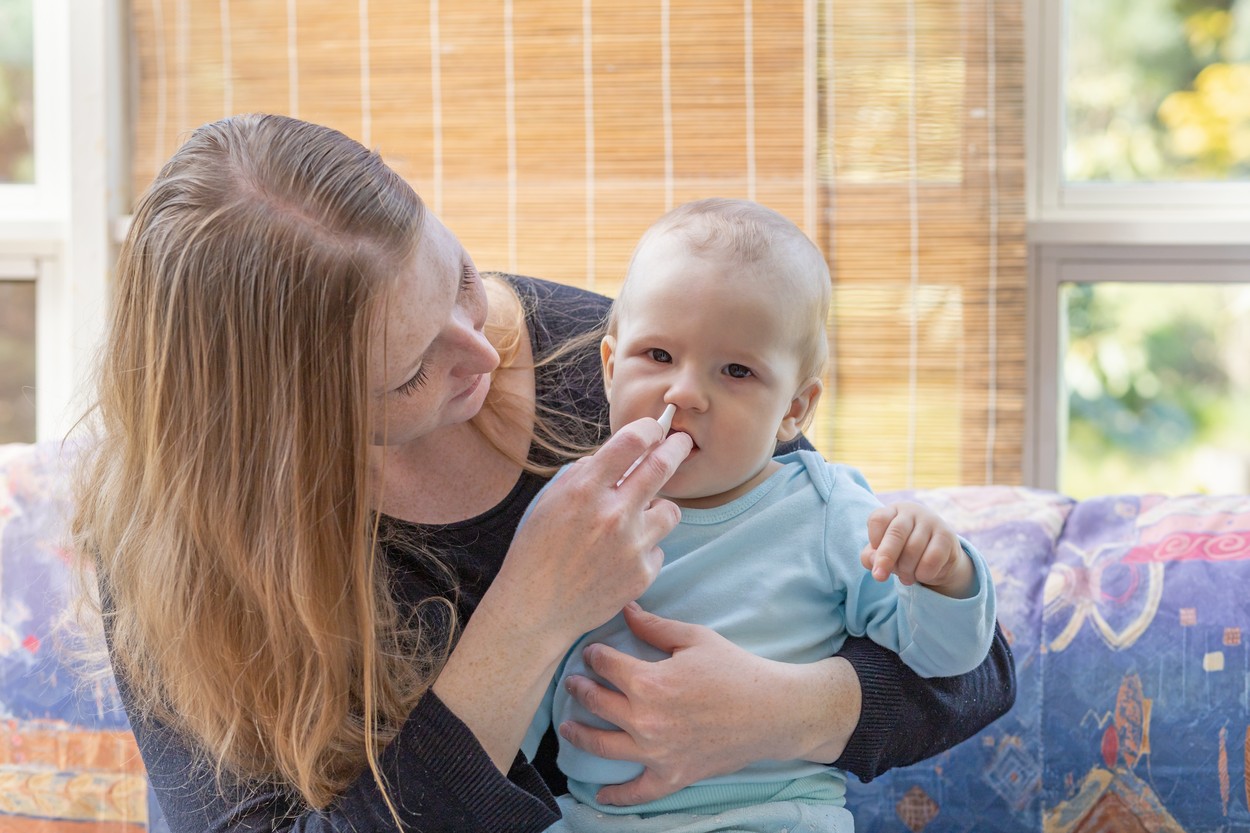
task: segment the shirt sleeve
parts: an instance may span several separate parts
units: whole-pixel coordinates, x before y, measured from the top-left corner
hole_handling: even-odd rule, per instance
[[[828,483],[824,549],[834,588],[844,591],[842,612],[848,635],[865,636],[896,652],[923,677],[943,677],[964,674],[979,666],[989,651],[995,620],[995,594],[988,570],[980,554],[966,541],[959,539],[963,555],[970,560],[976,574],[975,592],[968,598],[952,598],[920,584],[904,585],[894,574],[879,582],[861,563],[860,554],[868,544],[868,519],[881,505],[860,473],[850,466],[826,465],[813,455],[808,468],[819,467],[820,483]]]
[[[848,638],[837,655],[847,660],[856,671],[862,693],[861,717],[842,754],[832,765],[855,774],[864,783],[893,768],[910,765],[945,751],[971,737],[1010,710],[1015,703],[1016,683],[1013,656],[1000,627],[996,626],[988,657],[975,669],[967,674],[951,677],[925,679],[913,672],[896,654],[866,638]]]
[[[507,775],[498,770],[467,728],[431,691],[420,701],[392,743],[382,753],[379,762],[393,804],[405,830],[438,833],[471,830],[492,833],[539,833],[561,818],[556,803],[537,772],[519,755]],[[258,831],[393,833],[396,823],[373,776],[367,769],[324,811],[309,810],[292,791],[271,785],[219,783],[211,764],[195,753],[177,733],[151,719],[131,719],[151,783],[172,833],[240,833]],[[122,687],[123,702],[129,701]]]

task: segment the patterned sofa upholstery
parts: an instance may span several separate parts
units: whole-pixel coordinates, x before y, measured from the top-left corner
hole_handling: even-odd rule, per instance
[[[1043,831],[1047,833],[1207,833],[1250,828],[1250,659],[1242,636],[1250,624],[1250,497],[1124,495],[1077,501],[1058,494],[1014,487],[994,486],[893,493],[885,500],[914,499],[932,506],[985,553],[995,577],[1001,622],[1014,648],[1019,686],[1016,706],[1005,717],[954,750],[862,785],[853,783],[850,798],[860,833],[907,831],[933,833]],[[111,686],[85,686],[68,671],[55,643],[53,624],[65,606],[69,575],[64,539],[66,465],[56,444],[0,446],[0,831],[19,833],[137,833],[166,830]]]
[[[65,539],[67,465],[58,444],[0,446],[0,831],[7,833],[133,833],[166,830],[147,785],[143,765],[112,685],[91,684],[67,669],[57,639],[56,623],[66,607],[72,576]]]
[[[1056,494],[1009,487],[977,487],[898,493],[889,497],[916,499],[935,508],[987,556],[997,586],[1000,620],[1012,644],[1018,679],[1017,704],[1006,716],[952,751],[853,788],[850,797],[860,833],[876,831],[1102,833],[1206,833],[1250,828],[1250,658],[1242,637],[1250,626],[1250,497],[1124,495],[1077,501]]]

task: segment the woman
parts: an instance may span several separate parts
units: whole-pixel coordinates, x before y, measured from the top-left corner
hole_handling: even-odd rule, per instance
[[[648,418],[625,428],[553,486],[519,535],[515,524],[552,466],[598,439],[604,410],[595,349],[559,349],[600,324],[608,301],[579,291],[525,279],[486,284],[457,240],[379,158],[336,131],[277,116],[243,116],[204,126],[169,161],[139,204],[119,260],[114,310],[99,383],[100,443],[79,485],[75,526],[79,549],[96,566],[113,666],[151,780],[173,831],[285,829],[540,831],[559,817],[546,783],[516,751],[551,673],[573,641],[642,593],[659,567],[657,543],[677,521],[676,507],[654,496],[690,448]],[[950,746],[1011,706],[1011,660],[1002,639],[982,670],[951,681],[918,681],[883,650],[857,643],[828,661],[791,668],[746,655],[703,629],[642,616],[639,634],[675,655],[665,663],[639,664],[605,649],[591,663],[626,696],[610,697],[586,680],[575,681],[575,696],[628,732],[562,726],[574,743],[646,764],[647,772],[602,800],[633,804],[760,758],[834,759],[863,778]],[[644,453],[647,461],[617,487],[622,473]],[[906,711],[924,720],[898,733]]]

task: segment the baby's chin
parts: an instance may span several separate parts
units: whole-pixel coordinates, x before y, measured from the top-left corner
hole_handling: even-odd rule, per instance
[[[680,484],[680,468],[679,473],[673,477],[679,481],[674,484],[672,479],[659,491],[659,496],[675,503],[680,507],[693,508],[710,508],[725,502],[723,498],[727,490],[702,488],[692,484]]]

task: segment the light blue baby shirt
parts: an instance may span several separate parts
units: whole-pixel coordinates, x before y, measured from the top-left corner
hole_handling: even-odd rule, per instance
[[[977,584],[973,597],[955,600],[918,585],[904,586],[894,577],[877,583],[858,558],[867,541],[867,516],[881,505],[857,469],[829,463],[813,452],[800,451],[778,458],[784,466],[749,493],[725,505],[709,509],[683,509],[681,524],[660,543],[666,558],[658,578],[638,601],[645,610],[676,620],[706,625],[753,654],[788,663],[812,663],[836,654],[848,635],[865,636],[892,650],[922,677],[955,676],[975,669],[987,655],[994,632],[995,600],[988,570],[981,556],[966,542],[961,542],[976,566]],[[561,740],[558,760],[573,796],[605,813],[713,813],[770,800],[792,799],[843,804],[846,774],[830,766],[801,760],[756,762],[735,773],[707,779],[657,801],[627,807],[599,805],[593,800],[600,787],[632,780],[643,771],[639,764],[596,757]],[[570,720],[605,728],[615,728],[583,709],[564,689],[563,680],[572,673],[599,679],[582,661],[582,648],[600,642],[647,660],[661,660],[667,655],[635,638],[620,614],[584,636],[572,647],[540,707],[522,749],[531,759],[548,726]]]

